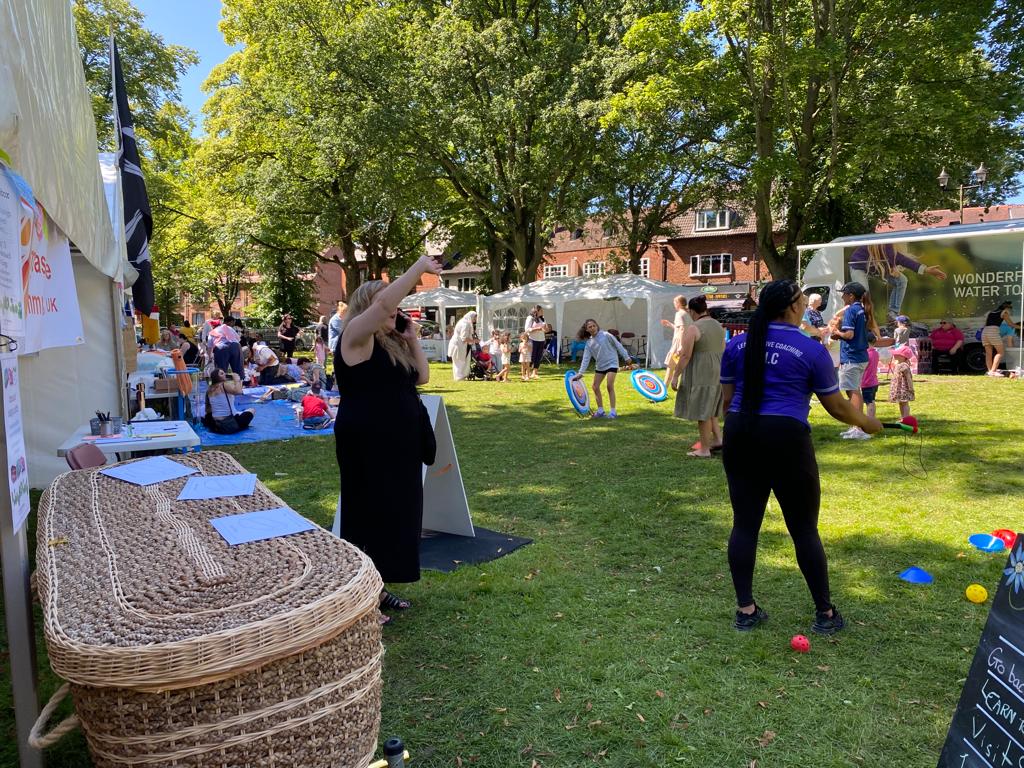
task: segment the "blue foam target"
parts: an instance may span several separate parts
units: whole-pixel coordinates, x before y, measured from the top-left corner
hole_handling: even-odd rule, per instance
[[[573,381],[576,371],[570,370],[566,372],[564,379],[565,385],[568,398],[572,407],[579,415],[584,416],[588,415],[590,411],[589,393],[583,379]]]
[[[663,380],[655,374],[646,369],[639,369],[632,372],[631,377],[631,382],[639,394],[653,402],[661,402],[667,399],[668,395],[668,390]]]
[[[969,536],[968,540],[974,547],[984,552],[994,553],[1001,552],[1005,547],[1005,542],[1000,538],[989,534],[980,533]]]

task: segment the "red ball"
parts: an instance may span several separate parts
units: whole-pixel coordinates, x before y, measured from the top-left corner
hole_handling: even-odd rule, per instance
[[[790,645],[792,649],[800,653],[807,653],[810,649],[810,641],[806,636],[800,635],[796,635],[791,638]]]
[[[1016,535],[1013,531],[1006,529],[998,529],[992,532],[993,536],[1002,540],[1004,543],[1007,549],[1011,549],[1015,543]]]

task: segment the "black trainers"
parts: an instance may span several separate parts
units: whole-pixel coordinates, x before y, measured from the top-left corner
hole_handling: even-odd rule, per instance
[[[815,616],[815,620],[811,627],[811,631],[820,635],[833,635],[841,630],[845,627],[845,622],[842,616],[836,607],[832,604],[832,616],[828,616],[825,612],[816,611]]]
[[[737,610],[734,626],[737,631],[746,632],[754,629],[768,620],[768,614],[759,606],[755,602],[755,609],[753,613],[747,613]]]

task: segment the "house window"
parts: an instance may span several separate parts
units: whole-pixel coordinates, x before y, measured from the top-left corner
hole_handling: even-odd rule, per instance
[[[191,324],[194,326],[202,326],[205,322],[205,314],[200,312],[192,312]]]
[[[639,272],[640,276],[646,278],[650,277],[650,257],[645,257],[640,259],[640,267]]]
[[[568,276],[568,265],[562,264],[557,264],[553,265],[544,265],[543,275],[545,279],[556,277],[564,277]]]
[[[477,277],[459,277],[457,283],[457,290],[464,292],[474,292],[476,285]]]
[[[613,224],[609,224],[604,226],[603,231],[603,237],[607,239],[615,236],[618,232],[618,227]]]
[[[571,239],[575,240],[583,237],[584,232],[582,228],[577,228],[573,233]]]
[[[606,269],[606,263],[603,261],[590,261],[583,264],[583,272],[584,276],[604,276]]]
[[[698,210],[696,216],[696,231],[703,231],[728,229],[730,216],[728,209],[711,209],[707,210]]]
[[[695,255],[690,257],[690,274],[694,277],[727,276],[732,274],[732,254],[711,254],[709,255]]]

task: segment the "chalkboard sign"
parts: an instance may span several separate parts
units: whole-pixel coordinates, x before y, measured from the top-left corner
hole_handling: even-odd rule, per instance
[[[939,768],[1024,768],[1024,533],[1018,533],[994,597],[991,610],[966,681],[939,760]]]

